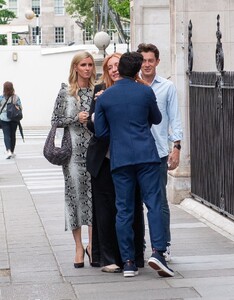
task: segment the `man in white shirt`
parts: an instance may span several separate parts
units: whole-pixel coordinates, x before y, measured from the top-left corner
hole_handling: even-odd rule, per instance
[[[167,239],[167,250],[164,254],[166,261],[170,261],[171,257],[170,248],[171,241],[170,226],[170,212],[168,204],[166,192],[167,178],[167,170],[173,170],[178,167],[180,158],[180,151],[181,147],[180,142],[183,136],[176,89],[172,82],[156,74],[156,68],[160,62],[158,49],[155,45],[142,43],[138,47],[137,51],[143,55],[143,61],[140,76],[144,80],[151,86],[156,96],[157,104],[162,115],[162,122],[158,125],[152,125],[151,130],[154,137],[155,141],[161,161],[161,192],[163,200],[163,218],[165,222]],[[169,141],[173,143],[172,151],[169,150]]]

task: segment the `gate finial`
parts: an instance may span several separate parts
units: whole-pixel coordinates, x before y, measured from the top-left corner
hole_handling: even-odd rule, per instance
[[[192,23],[190,19],[188,27],[188,70],[187,72],[189,75],[192,71],[193,67],[193,49],[192,38],[191,40],[192,36]]]
[[[222,34],[220,30],[220,24],[219,19],[220,21],[220,15],[217,15],[217,28],[216,35],[217,39],[216,48],[216,66],[218,71],[221,72],[223,71],[224,67],[224,55],[222,47],[222,41],[221,43]]]

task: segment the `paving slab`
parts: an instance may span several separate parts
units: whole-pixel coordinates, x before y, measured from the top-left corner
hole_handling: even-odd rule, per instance
[[[16,159],[6,160],[4,154],[3,139],[0,131],[0,274],[0,300],[119,300],[157,300],[193,300],[197,299],[214,300],[234,300],[234,237],[231,233],[234,222],[224,222],[225,226],[221,229],[222,223],[220,217],[218,222],[219,228],[210,222],[213,211],[198,214],[197,205],[187,199],[185,205],[171,205],[172,259],[170,266],[175,272],[175,278],[162,278],[146,264],[144,268],[139,270],[139,275],[133,278],[124,278],[122,274],[108,274],[101,272],[100,268],[92,268],[89,264],[88,257],[85,255],[85,266],[82,270],[73,268],[74,250],[74,243],[71,232],[64,232],[64,185],[61,167],[51,165],[43,156],[43,147],[48,130],[25,130],[26,143],[23,143],[19,136],[17,140]],[[145,260],[151,255],[148,223],[146,218],[146,245]],[[88,228],[83,227],[83,242],[86,247],[88,240]],[[209,216],[210,220],[204,219],[205,214]],[[228,228],[228,233],[223,229]],[[199,205],[199,211],[203,208]]]
[[[67,283],[59,283],[55,284],[37,284],[11,285],[0,287],[0,299],[7,300],[24,300],[28,299],[39,300],[76,300],[77,298],[75,294],[71,285]]]

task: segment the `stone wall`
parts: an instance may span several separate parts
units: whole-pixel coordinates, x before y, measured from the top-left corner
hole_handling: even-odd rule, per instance
[[[151,43],[156,44],[160,51],[160,55],[161,61],[158,70],[162,76],[166,77],[166,78],[170,77],[170,19],[169,0],[132,0],[130,6],[131,4],[131,49],[133,50],[137,49],[138,44],[143,43]]]
[[[161,55],[160,67],[157,69],[158,73],[165,77],[169,77],[175,84],[177,88],[178,94],[184,134],[182,145],[180,167],[169,173],[168,193],[168,197],[172,203],[178,203],[190,194],[190,142],[189,119],[189,106],[188,77],[186,73],[188,69],[188,30],[189,20],[191,20],[193,26],[192,33],[193,51],[194,55],[193,66],[193,71],[216,71],[216,63],[215,59],[216,45],[217,15],[220,14],[220,30],[222,33],[222,37],[221,41],[223,45],[224,57],[224,70],[234,71],[234,65],[233,55],[234,51],[234,1],[224,0],[216,1],[208,0],[131,0],[131,11],[132,49],[135,49],[139,42],[155,43],[159,48]]]

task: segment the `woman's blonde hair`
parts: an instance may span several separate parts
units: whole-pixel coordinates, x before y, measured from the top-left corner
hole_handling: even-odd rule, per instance
[[[95,84],[96,76],[96,68],[93,56],[88,52],[84,51],[80,51],[74,56],[71,62],[70,69],[70,74],[68,79],[69,83],[70,86],[69,91],[71,95],[76,97],[77,95],[77,93],[80,88],[78,84],[78,74],[76,70],[75,71],[75,66],[81,62],[81,60],[88,58],[92,58],[91,59],[93,63],[93,71],[91,76],[89,80],[89,88],[93,89]]]
[[[119,59],[123,55],[120,53],[116,53],[118,52],[114,53],[110,55],[109,55],[104,59],[102,67],[103,69],[103,73],[101,77],[100,76],[100,80],[104,82],[106,84],[106,88],[107,88],[113,85],[114,83],[114,82],[110,77],[108,70],[108,63],[111,58],[115,57]]]

